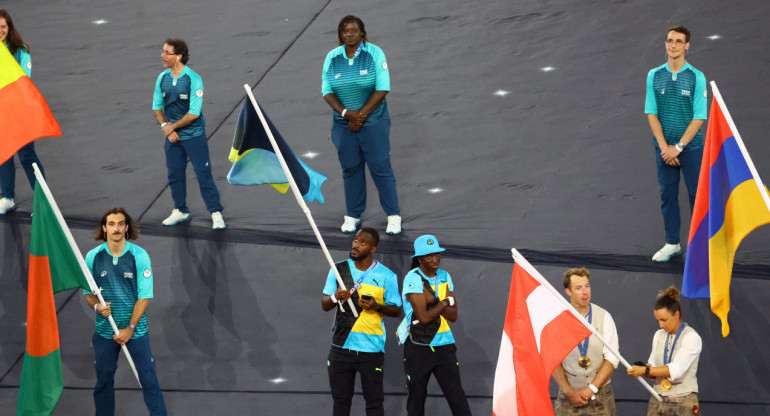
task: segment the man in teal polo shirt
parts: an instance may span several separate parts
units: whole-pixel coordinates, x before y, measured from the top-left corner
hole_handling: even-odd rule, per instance
[[[690,32],[685,26],[676,26],[669,29],[666,39],[667,62],[648,72],[645,110],[654,138],[653,143],[656,153],[657,176],[660,187],[661,206],[664,222],[666,244],[652,257],[652,261],[663,262],[682,253],[680,242],[680,216],[678,198],[680,171],[684,178],[688,193],[691,210],[694,206],[703,151],[703,138],[699,129],[707,116],[707,93],[705,76],[686,61],[685,55],[690,46]]]

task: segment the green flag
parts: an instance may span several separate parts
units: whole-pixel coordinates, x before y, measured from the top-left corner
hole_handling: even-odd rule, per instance
[[[71,288],[89,288],[86,278],[83,274],[76,255],[40,183],[38,182],[35,188],[31,238],[28,282],[27,333],[27,341],[17,404],[17,416],[50,415],[53,411],[63,390],[60,348],[54,293]]]

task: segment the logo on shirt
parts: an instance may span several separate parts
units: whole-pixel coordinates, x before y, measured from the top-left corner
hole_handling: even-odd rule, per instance
[[[707,95],[707,90],[704,90],[703,94],[704,98],[707,98],[708,94]]]
[[[102,277],[106,276],[107,272],[106,271],[102,271],[100,274],[101,278]]]
[[[152,275],[151,269],[148,268],[144,270],[143,274],[145,278],[150,278]]]
[[[691,96],[691,91],[689,90],[681,90],[681,94],[684,96],[688,96],[687,97]]]
[[[665,93],[665,88],[661,90],[661,95],[664,95]]]
[[[203,91],[202,89],[198,89],[195,94],[196,94],[197,97],[201,98],[203,95]]]
[[[360,70],[360,75],[368,75],[368,70],[366,69],[362,70]]]
[[[386,70],[388,69],[387,62],[383,62],[382,67],[385,71]]]
[[[32,64],[31,66],[31,62],[27,62],[26,65],[27,69],[30,70],[31,70]]]
[[[188,100],[189,98],[190,97],[186,94],[180,94],[180,99],[184,100]]]
[[[162,96],[165,98],[166,93],[164,92],[163,91]]]
[[[340,77],[341,75],[341,73],[339,73],[335,75],[334,78],[336,79]]]
[[[129,272],[125,272],[124,274],[124,278],[128,279],[132,279],[134,277],[133,274],[134,273]]]

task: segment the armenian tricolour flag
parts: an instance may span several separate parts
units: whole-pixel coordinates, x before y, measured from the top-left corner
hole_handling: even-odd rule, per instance
[[[692,298],[710,298],[712,311],[721,319],[723,337],[730,333],[727,318],[730,307],[729,289],[735,253],[743,238],[756,228],[770,222],[770,197],[753,164],[714,82],[711,82],[714,98],[711,107],[698,188],[688,243],[683,284],[683,295]]]
[[[7,161],[20,149],[28,143],[41,137],[61,136],[60,128],[43,97],[4,44],[0,41],[0,125],[2,129],[2,140],[0,140],[0,163]]]
[[[246,185],[269,184],[282,193],[286,193],[289,188],[289,182],[282,168],[275,152],[249,98],[247,98],[242,107],[237,124],[232,147],[229,158],[233,165],[227,177],[229,183],[236,185]],[[327,177],[315,171],[306,165],[290,148],[260,105],[265,119],[304,200],[309,202],[316,198],[322,205],[324,201],[321,191],[321,186]]]

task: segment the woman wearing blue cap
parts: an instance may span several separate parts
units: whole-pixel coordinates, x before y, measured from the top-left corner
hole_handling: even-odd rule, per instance
[[[430,376],[434,375],[446,398],[453,415],[471,415],[470,409],[461,382],[454,337],[447,321],[455,322],[457,318],[457,307],[453,292],[454,287],[450,274],[439,267],[443,250],[434,235],[423,235],[415,240],[412,270],[408,272],[404,279],[402,294],[404,301],[405,318],[399,329],[399,338],[404,344],[404,363],[408,386],[407,412],[409,416],[420,416],[424,414],[424,408]]]

